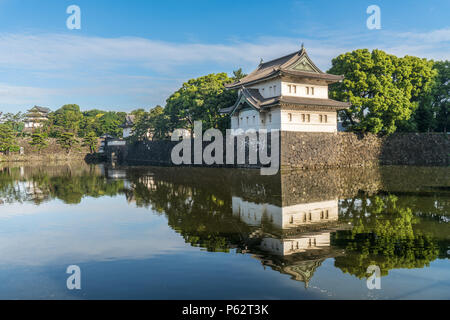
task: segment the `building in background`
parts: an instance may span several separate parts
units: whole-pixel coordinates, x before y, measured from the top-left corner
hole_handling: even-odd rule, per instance
[[[46,107],[34,106],[32,109],[28,110],[26,115],[25,116],[24,126],[24,130],[29,131],[31,131],[37,128],[41,128],[46,121],[48,121],[49,117],[48,117],[51,110],[50,109]]]
[[[123,137],[124,139],[129,137],[132,135],[133,127],[135,123],[135,116],[133,115],[127,115],[123,124],[120,126],[123,130]]]

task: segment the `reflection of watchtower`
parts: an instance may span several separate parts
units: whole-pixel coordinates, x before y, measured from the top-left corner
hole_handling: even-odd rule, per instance
[[[338,199],[333,199],[296,204],[285,206],[279,206],[267,203],[257,203],[245,200],[239,197],[232,197],[232,205],[233,215],[246,224],[257,229],[251,234],[254,250],[261,253],[254,256],[261,260],[263,264],[282,273],[291,275],[294,280],[304,282],[307,288],[315,271],[326,258],[334,256],[331,246],[331,233],[338,225]]]
[[[321,265],[324,260],[329,257],[325,255],[321,258],[311,257],[312,258],[306,257],[293,257],[286,259],[281,260],[273,259],[268,259],[264,257],[259,255],[255,255],[254,257],[261,260],[261,263],[265,266],[272,268],[272,269],[281,273],[290,275],[293,280],[299,281],[304,283],[307,289],[311,280],[313,276],[316,271]]]
[[[287,229],[316,224],[321,224],[338,220],[338,199],[294,205],[282,207],[264,203],[260,204],[246,201],[238,197],[232,197],[233,215],[237,217],[242,221],[253,226],[259,226],[265,220],[270,222],[274,227],[282,229]]]
[[[283,238],[279,239],[274,237],[264,237],[261,242],[260,248],[265,251],[275,255],[285,256],[297,253],[301,253],[310,250],[319,250],[323,248],[327,248],[330,246],[331,232],[311,232],[309,233],[304,233],[293,237]]]

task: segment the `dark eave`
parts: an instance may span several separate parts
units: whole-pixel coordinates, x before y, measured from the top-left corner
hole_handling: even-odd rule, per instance
[[[219,113],[232,115],[244,101],[257,110],[264,111],[274,106],[283,105],[290,105],[310,107],[324,107],[329,109],[342,110],[347,109],[352,105],[348,102],[343,102],[330,99],[311,98],[291,96],[280,96],[264,99],[257,89],[251,89],[243,88],[236,103],[231,107],[221,109]]]
[[[324,80],[334,82],[342,81],[345,77],[342,75],[336,75],[324,73],[314,73],[301,71],[287,70],[282,70],[280,75],[286,75],[304,78]]]

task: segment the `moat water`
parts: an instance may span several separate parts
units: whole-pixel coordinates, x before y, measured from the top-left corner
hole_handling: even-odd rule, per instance
[[[0,299],[450,299],[450,168],[392,167],[286,172],[273,176],[259,176],[259,170],[188,168],[120,167],[80,164],[34,166],[20,165],[0,165]],[[68,266],[79,266],[81,290],[68,290]],[[373,279],[367,271],[370,265],[380,269],[380,279]]]

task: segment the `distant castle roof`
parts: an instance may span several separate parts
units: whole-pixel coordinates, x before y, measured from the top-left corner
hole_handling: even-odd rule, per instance
[[[135,115],[126,115],[124,123],[119,127],[124,128],[130,128],[134,126],[135,122]]]
[[[323,80],[332,83],[340,81],[344,79],[344,76],[340,75],[334,75],[325,73],[316,66],[309,57],[304,46],[301,50],[279,58],[266,62],[261,62],[257,69],[245,77],[234,83],[225,86],[229,89],[235,89],[254,84],[284,75],[305,78]]]
[[[33,108],[28,111],[28,112],[32,113],[33,112],[48,113],[52,110],[48,109],[50,108],[38,106],[34,106]]]

